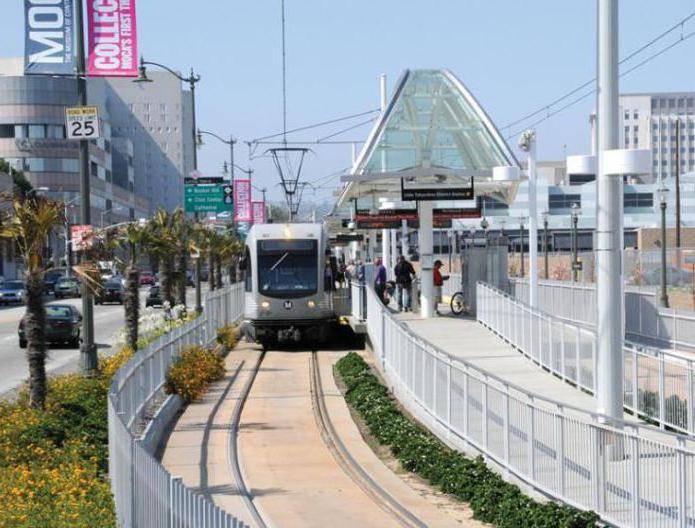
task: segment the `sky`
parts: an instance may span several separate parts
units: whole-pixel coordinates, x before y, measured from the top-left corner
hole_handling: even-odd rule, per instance
[[[476,97],[500,129],[596,76],[596,0],[349,0],[286,0],[287,96],[287,129],[291,129],[375,109],[379,107],[379,74],[388,74],[389,92],[403,69],[444,67],[453,71]],[[187,72],[191,66],[202,76],[197,92],[198,125],[202,129],[237,138],[236,162],[254,169],[254,185],[267,188],[271,197],[280,198],[279,178],[270,158],[263,156],[266,146],[259,146],[252,161],[245,141],[282,132],[281,0],[138,0],[138,31],[141,51],[145,58]],[[624,57],[695,11],[694,0],[625,0],[620,3],[620,57]],[[694,40],[690,38],[621,79],[620,92],[695,91]],[[564,155],[586,153],[589,148],[588,116],[596,103],[592,96],[536,126],[539,160],[563,159]],[[315,201],[331,198],[333,188],[340,185],[339,179],[326,177],[351,165],[350,145],[316,145],[307,156],[302,178],[318,186],[304,198]],[[23,0],[1,0],[0,57],[23,55]],[[223,162],[230,156],[228,147],[210,138],[199,152],[199,164],[203,174],[219,176]],[[366,116],[298,134],[289,134],[288,140],[313,141],[370,118]],[[629,63],[635,65],[682,37],[680,28]],[[368,123],[333,139],[364,141],[372,125]],[[534,120],[501,130],[504,136],[518,133],[509,140],[516,153],[517,134]],[[683,26],[683,36],[695,31],[695,17]]]

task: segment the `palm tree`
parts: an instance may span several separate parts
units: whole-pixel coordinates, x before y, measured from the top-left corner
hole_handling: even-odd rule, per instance
[[[175,304],[173,294],[174,279],[173,266],[178,243],[175,237],[175,233],[172,227],[173,223],[172,219],[173,215],[162,209],[158,209],[148,225],[149,237],[149,244],[151,251],[157,258],[159,265],[160,283],[162,296],[162,300],[173,306]]]
[[[191,236],[192,229],[187,219],[183,210],[179,208],[172,215],[172,220],[171,224],[173,236],[177,240],[176,259],[176,287],[178,304],[186,306],[187,267],[188,263],[188,255],[194,246]]]
[[[124,303],[126,330],[126,343],[133,351],[137,351],[139,312],[139,271],[138,266],[141,250],[147,245],[150,238],[150,230],[144,225],[134,222],[121,227],[117,236],[118,243],[127,251],[126,281]]]
[[[43,302],[43,258],[44,242],[54,228],[63,223],[63,204],[35,195],[26,198],[20,195],[16,195],[11,198],[11,210],[3,215],[0,236],[13,240],[18,248],[26,270],[26,311],[24,328],[27,342],[27,355],[29,367],[29,385],[30,405],[35,408],[44,409],[47,390],[47,382],[45,365],[47,352],[45,334],[45,308]]]

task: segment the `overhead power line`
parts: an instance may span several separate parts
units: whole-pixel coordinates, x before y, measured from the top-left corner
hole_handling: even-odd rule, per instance
[[[552,107],[580,92],[596,82],[596,76],[590,80],[583,83],[568,92],[548,103],[500,128],[500,130],[505,130],[524,122],[544,112],[548,114],[540,122],[559,112],[557,111],[551,111]],[[681,38],[665,50],[658,54],[657,56],[687,39],[683,34],[683,28],[686,23],[695,17],[695,10],[649,41],[620,60],[619,64],[623,64],[629,61],[673,32],[680,28],[681,32]],[[635,69],[641,66],[650,60],[656,57],[651,57],[634,68]],[[564,109],[572,105],[566,105],[561,108]],[[624,73],[633,72],[632,68]],[[579,101],[589,96],[584,95]],[[527,128],[534,125],[528,125]]]
[[[554,110],[547,111],[546,115],[516,131],[507,135],[506,138],[508,140],[516,136],[528,128],[532,128],[547,120],[570,107],[584,100],[597,92],[597,88],[595,87],[589,91]],[[630,73],[642,67],[672,49],[678,45],[695,36],[695,31],[681,36],[678,40],[672,43],[630,68],[620,73],[621,78]],[[584,84],[581,88],[585,88],[590,85],[594,84],[594,81]],[[580,88],[573,91],[572,95],[580,91]],[[550,108],[544,106],[544,110]],[[539,111],[532,115],[538,115]],[[517,121],[516,125],[521,121]]]
[[[381,111],[378,109],[375,109],[366,111],[342,117],[328,120],[313,124],[300,127],[294,129],[257,138],[250,141],[249,143],[256,143],[288,134],[303,131],[328,125],[352,119],[375,113]]]

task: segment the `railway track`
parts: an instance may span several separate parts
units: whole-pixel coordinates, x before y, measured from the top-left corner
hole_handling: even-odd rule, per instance
[[[428,528],[424,523],[401,504],[376,482],[370,476],[358,462],[352,456],[339,437],[330,418],[326,405],[317,351],[312,351],[310,357],[310,373],[312,405],[317,427],[326,446],[333,456],[339,466],[362,491],[371,498],[376,505],[396,520],[401,526],[409,528]]]

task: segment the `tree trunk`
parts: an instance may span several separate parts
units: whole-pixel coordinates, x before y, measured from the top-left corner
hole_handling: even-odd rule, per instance
[[[214,266],[215,258],[214,251],[210,249],[208,257],[209,279],[209,286],[211,291],[214,291],[216,289],[215,270],[215,264]]]
[[[222,263],[220,258],[216,256],[215,261],[215,272],[217,288],[220,289],[223,287],[222,280]]]
[[[43,283],[41,271],[34,271],[27,274],[26,295],[26,314],[24,330],[27,342],[27,356],[29,367],[29,379],[30,405],[35,408],[43,409],[45,405],[47,386],[46,370],[45,366],[46,358],[46,347],[45,332],[46,316],[43,301]]]
[[[185,248],[181,248],[178,255],[178,280],[177,284],[178,290],[178,303],[186,307],[186,297],[187,275],[187,256]]]
[[[129,267],[127,271],[124,304],[126,327],[126,342],[127,346],[131,347],[133,351],[137,351],[139,314],[139,273],[137,268]]]
[[[163,302],[169,302],[171,306],[174,306],[173,291],[173,256],[167,255],[161,259],[160,266],[161,291]]]

